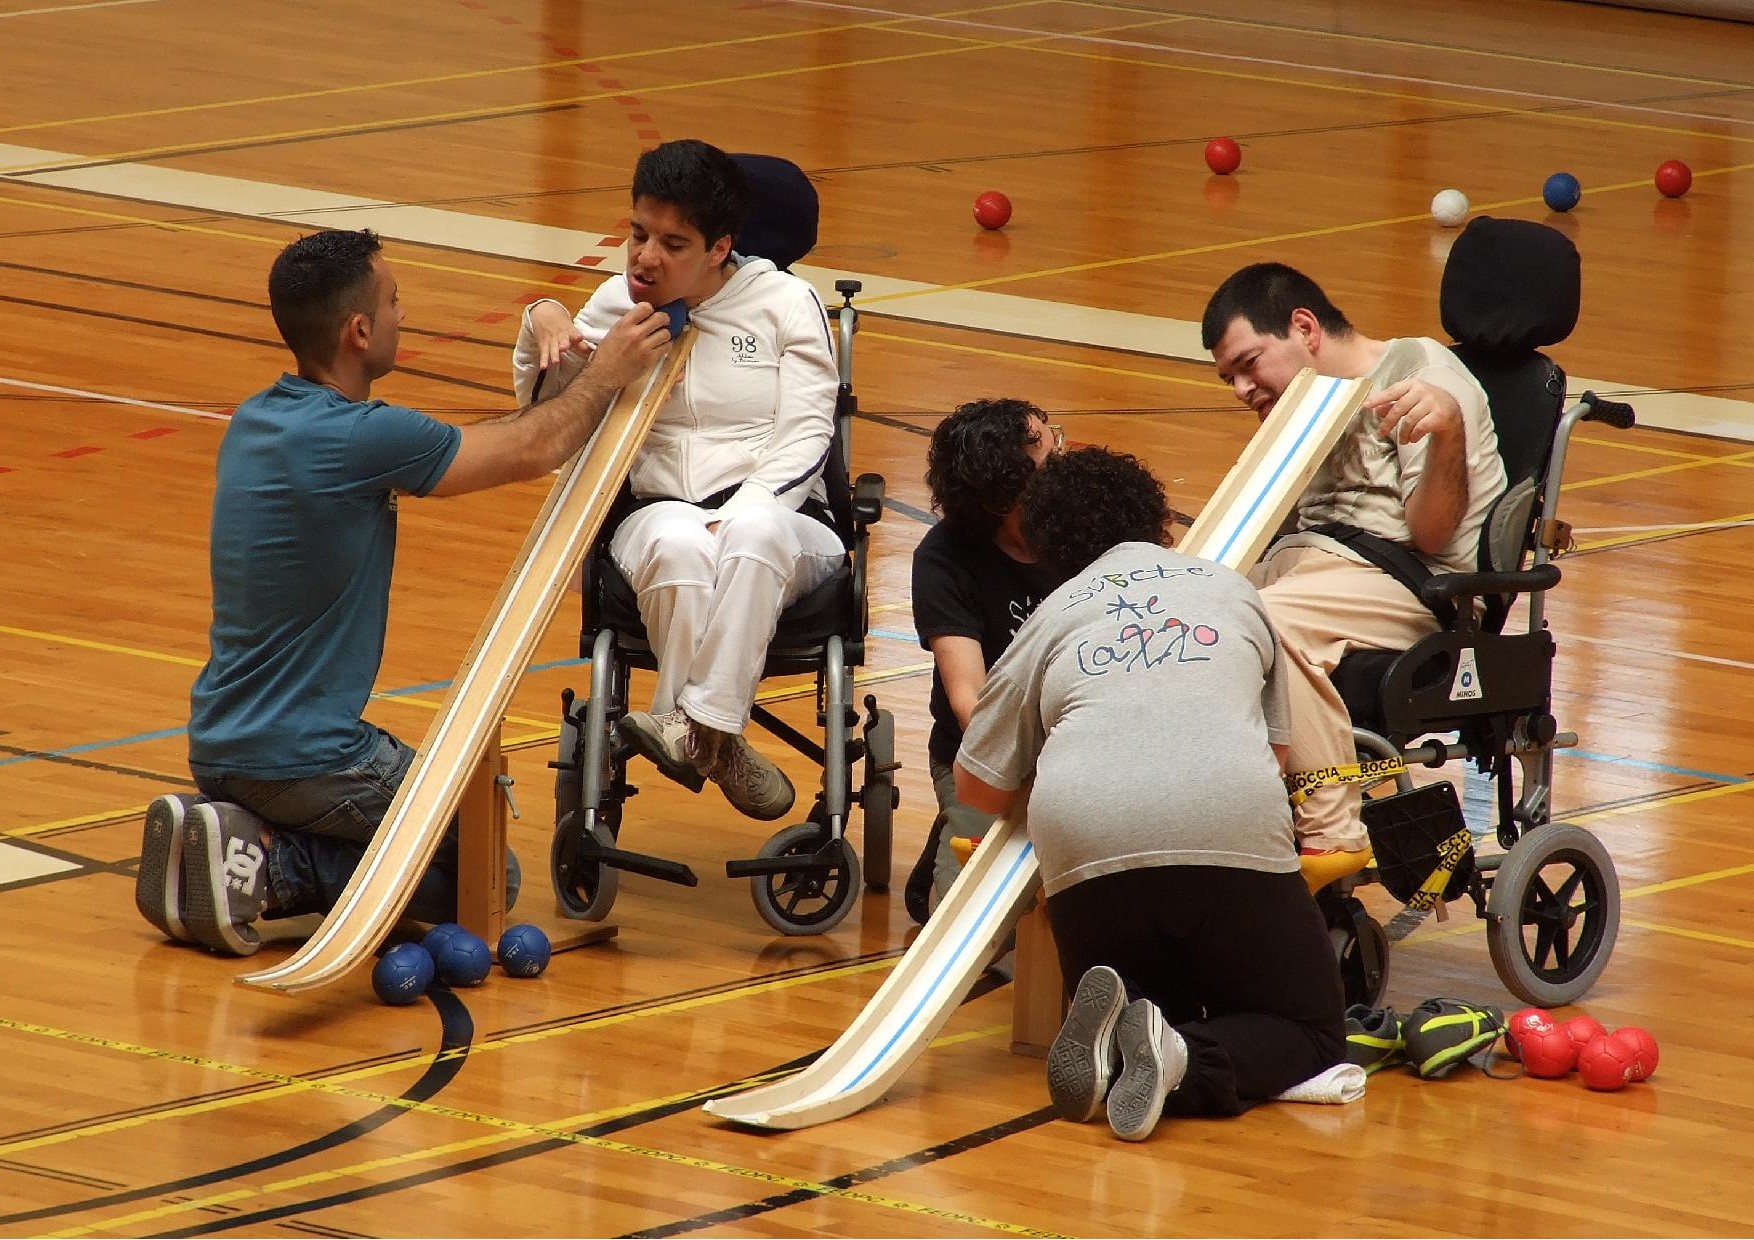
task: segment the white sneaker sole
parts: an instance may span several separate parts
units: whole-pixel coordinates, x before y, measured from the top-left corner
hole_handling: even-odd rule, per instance
[[[1075,1122],[1089,1122],[1100,1113],[1112,1079],[1115,1028],[1126,1006],[1124,984],[1116,972],[1106,966],[1095,966],[1081,977],[1064,1023],[1048,1052],[1046,1067],[1049,1092],[1054,1107],[1063,1118]]]
[[[154,799],[148,808],[143,829],[142,849],[136,883],[136,906],[142,916],[165,936],[176,941],[188,941],[189,937],[181,912],[182,862],[185,815],[197,798],[188,794],[167,794]]]

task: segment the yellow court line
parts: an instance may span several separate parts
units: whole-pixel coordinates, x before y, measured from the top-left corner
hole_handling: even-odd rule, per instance
[[[1754,864],[1726,868],[1676,879],[1649,884],[1622,892],[1622,899],[1635,898],[1698,886],[1707,883],[1754,874]]]
[[[594,64],[606,64],[752,45],[867,30],[886,30],[921,18],[907,17],[673,45],[659,48],[578,57],[482,70],[476,70],[241,98],[0,126],[0,135],[82,125],[175,115],[415,87],[529,73]],[[1011,3],[975,7],[937,16],[958,17],[1035,6],[1040,0],[1015,0]]]
[[[1754,940],[1750,940],[1708,932],[1641,920],[1622,917],[1621,924],[1655,932],[1711,943],[1749,949],[1754,949]]]
[[[55,1236],[81,1236],[248,1199],[292,1190],[519,1139],[551,1140],[616,1152],[899,1210],[967,1223],[1005,1234],[1038,1236],[1051,1234],[973,1215],[674,1152],[579,1133],[573,1130],[689,1099],[697,1094],[685,1092],[542,1123],[530,1123],[424,1101],[417,1101],[335,1085],[336,1081],[411,1069],[413,1061],[403,1060],[328,1079],[300,1078],[0,1017],[1,1029],[276,1083],[280,1087],[114,1120],[0,1146],[0,1153],[141,1126],[139,1122],[213,1111],[306,1089],[494,1128],[496,1133],[252,1187],[232,1189],[54,1232]],[[776,985],[760,983],[733,991],[645,1010],[645,1014],[751,995]],[[894,960],[867,963],[799,978],[780,979],[785,985],[804,984],[894,965]],[[1008,1033],[1008,1024],[941,1037],[931,1043],[934,1049]],[[471,1047],[471,1054],[531,1040],[520,1035]]]
[[[155,651],[86,639],[72,637],[60,634],[0,625],[0,634],[112,653],[124,654],[134,657],[198,668],[205,666],[205,659],[173,655]]]
[[[1229,388],[1212,380],[1204,380],[1103,365],[1071,359],[1056,358],[964,344],[881,333],[862,328],[860,334],[881,341],[953,351],[1030,364],[1071,369],[1201,388],[1212,393],[1229,392]],[[950,326],[925,322],[925,326]],[[883,300],[879,297],[866,300]]]
[[[210,1098],[99,1121],[45,1134],[0,1143],[0,1160],[35,1149],[62,1145],[91,1136],[129,1131],[167,1120],[215,1112],[298,1093],[316,1092],[422,1113],[503,1126],[516,1123],[431,1102],[393,1097],[353,1086],[353,1082],[409,1070],[412,1061],[404,1059],[379,1063],[322,1078],[308,1078],[150,1047],[93,1034],[58,1029],[0,1016],[0,1029],[250,1079],[265,1084],[265,1089]],[[473,1056],[599,1030],[647,1019],[695,1011],[739,999],[894,968],[896,957],[841,966],[811,974],[750,983],[731,990],[673,1000],[470,1044],[467,1053]],[[549,1126],[567,1126],[587,1117],[573,1116],[551,1121]]]
[[[1652,533],[1641,532],[1626,534],[1597,541],[1580,542],[1577,549],[1581,551],[1589,551],[1636,546],[1670,537],[1670,532]],[[1704,529],[1733,526],[1754,519],[1754,511],[1727,517],[1696,528]],[[1689,529],[1695,526],[1680,526],[1676,529]]]
[[[1616,448],[1624,451],[1686,460],[1703,461],[1718,459],[1707,453],[1674,449],[1645,444],[1627,442],[1620,436],[1610,439],[1602,439],[1586,435],[1574,434],[1569,441],[1573,445],[1580,444],[1611,449]]]
[[[1564,484],[1561,490],[1569,492],[1622,482],[1659,476],[1720,465],[1734,465],[1746,467],[1754,457],[1754,449],[1722,456],[1704,456],[1676,463],[1582,480]]]

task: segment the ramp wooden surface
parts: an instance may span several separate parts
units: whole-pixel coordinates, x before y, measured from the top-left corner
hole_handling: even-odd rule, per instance
[[[990,953],[1032,898],[1037,878],[1037,859],[1024,827],[1026,797],[989,831],[906,955],[844,1035],[810,1067],[780,1082],[704,1104],[710,1114],[757,1127],[793,1130],[845,1117],[876,1101],[908,1068],[952,1015],[990,958]],[[1306,369],[1294,380],[1185,537],[1180,549],[1244,570],[1257,560],[1294,502],[1358,410],[1368,390],[1367,381],[1328,379]]]
[[[291,993],[332,983],[367,958],[393,925],[458,808],[475,765],[486,749],[538,641],[555,616],[567,579],[596,535],[660,406],[681,373],[696,335],[689,327],[642,380],[622,390],[591,438],[559,475],[384,820],[337,904],[301,950],[276,968],[239,976],[240,984]]]

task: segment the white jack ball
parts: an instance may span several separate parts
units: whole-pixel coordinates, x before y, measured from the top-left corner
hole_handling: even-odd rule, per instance
[[[1470,207],[1469,200],[1461,191],[1454,189],[1445,189],[1438,192],[1431,201],[1430,212],[1435,221],[1440,225],[1446,227],[1458,227],[1466,220]]]

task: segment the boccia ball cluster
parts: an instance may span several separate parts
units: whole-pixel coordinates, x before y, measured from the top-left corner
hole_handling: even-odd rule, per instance
[[[1655,1038],[1641,1027],[1624,1027],[1610,1032],[1592,1016],[1580,1015],[1560,1022],[1544,1009],[1525,1008],[1510,1016],[1504,1037],[1507,1053],[1521,1061],[1528,1076],[1558,1080],[1575,1070],[1588,1088],[1605,1091],[1618,1090],[1627,1084],[1648,1079],[1655,1073],[1660,1056]]]
[[[386,951],[372,969],[373,990],[384,1003],[398,1007],[416,1002],[437,979],[452,987],[471,987],[481,984],[489,974],[494,956],[483,939],[454,923],[444,923],[431,928],[419,943],[402,943]],[[527,978],[538,976],[547,968],[551,955],[551,945],[541,928],[526,923],[509,926],[501,935],[497,952],[503,971],[509,976]]]

